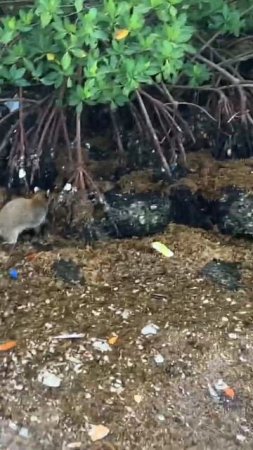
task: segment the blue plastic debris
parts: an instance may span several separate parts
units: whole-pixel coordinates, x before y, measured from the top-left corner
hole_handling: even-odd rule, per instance
[[[17,280],[19,275],[17,270],[14,268],[13,268],[9,270],[9,275],[11,279],[16,280]]]

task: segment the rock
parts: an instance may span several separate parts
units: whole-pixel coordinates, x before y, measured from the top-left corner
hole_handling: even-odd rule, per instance
[[[74,262],[70,260],[61,259],[55,262],[54,262],[54,263],[52,267],[55,272],[57,277],[68,283],[75,284],[80,283],[78,284],[84,285],[85,283],[84,276],[82,270],[83,269]]]
[[[224,233],[231,234],[235,236],[244,236],[253,237],[253,194],[244,191],[239,189],[226,189],[223,193],[218,202],[217,209],[217,217],[216,222],[219,230]]]
[[[201,271],[201,274],[224,287],[230,290],[237,290],[240,286],[241,275],[240,268],[240,263],[233,262],[217,261],[214,260],[206,264]]]
[[[168,196],[162,197],[158,195],[149,193],[141,194],[111,194],[106,195],[106,199],[110,208],[104,218],[99,222],[95,221],[94,226],[97,227],[97,234],[101,236],[105,236],[121,238],[136,236],[140,237],[154,234],[163,231],[165,228],[172,220],[171,202]]]

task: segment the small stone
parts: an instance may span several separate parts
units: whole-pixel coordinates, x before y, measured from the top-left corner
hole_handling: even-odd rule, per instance
[[[92,441],[94,442],[102,439],[108,435],[110,431],[106,426],[102,425],[91,425],[88,433]]]
[[[228,321],[228,317],[222,317],[221,320],[222,322],[227,323]]]
[[[134,399],[137,404],[141,403],[141,402],[143,398],[141,395],[137,394],[135,396],[134,394]]]
[[[70,260],[58,259],[60,260],[54,262],[52,266],[52,268],[55,272],[56,277],[63,281],[67,283],[74,284],[79,284],[84,285],[85,283],[83,272],[81,267],[74,262],[75,261]]]

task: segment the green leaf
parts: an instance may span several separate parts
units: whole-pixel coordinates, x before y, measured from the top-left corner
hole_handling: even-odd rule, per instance
[[[160,6],[162,5],[164,0],[150,0],[150,3],[152,7],[157,8],[155,7]]]
[[[34,66],[33,62],[26,58],[23,58],[23,62],[27,70],[31,72],[32,74],[34,70]]]
[[[63,56],[61,60],[61,64],[64,71],[67,71],[69,68],[71,64],[71,57],[69,53],[70,52],[66,52]]]
[[[77,13],[81,12],[83,9],[83,0],[75,0],[74,5]]]
[[[16,67],[14,64],[10,69],[10,74],[13,80],[18,80],[22,78],[26,70],[25,68],[16,68]]]
[[[40,16],[41,20],[42,29],[43,28],[44,28],[51,22],[52,18],[52,14],[48,11],[43,11]]]
[[[169,9],[169,11],[172,17],[175,18],[177,14],[177,10],[172,4]]]
[[[7,27],[11,30],[13,31],[16,30],[16,19],[15,17],[11,17],[7,19]]]
[[[8,44],[14,39],[15,35],[16,34],[12,31],[6,31],[1,35],[0,36],[0,42],[3,44]]]
[[[55,85],[56,82],[60,80],[58,79],[62,79],[61,74],[60,74],[56,72],[51,72],[45,76],[41,78],[41,82],[46,86]]]
[[[114,18],[116,14],[116,5],[114,1],[115,0],[107,0],[105,3],[105,10],[109,15],[111,19],[115,19]]]
[[[70,50],[72,54],[78,58],[85,58],[87,55],[87,53],[83,50],[79,48],[73,48]]]
[[[98,11],[97,10],[97,9],[93,7],[91,8],[90,8],[88,13],[86,15],[86,19],[87,17],[89,22],[94,22],[97,16]]]
[[[134,30],[138,30],[142,28],[144,24],[144,20],[143,16],[134,12],[133,13],[130,18],[129,25],[129,30],[134,31]]]

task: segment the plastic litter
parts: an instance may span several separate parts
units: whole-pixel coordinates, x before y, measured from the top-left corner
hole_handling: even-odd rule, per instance
[[[11,279],[16,280],[18,279],[19,275],[18,271],[16,270],[18,269],[12,268],[10,269],[9,270],[9,275]]]

